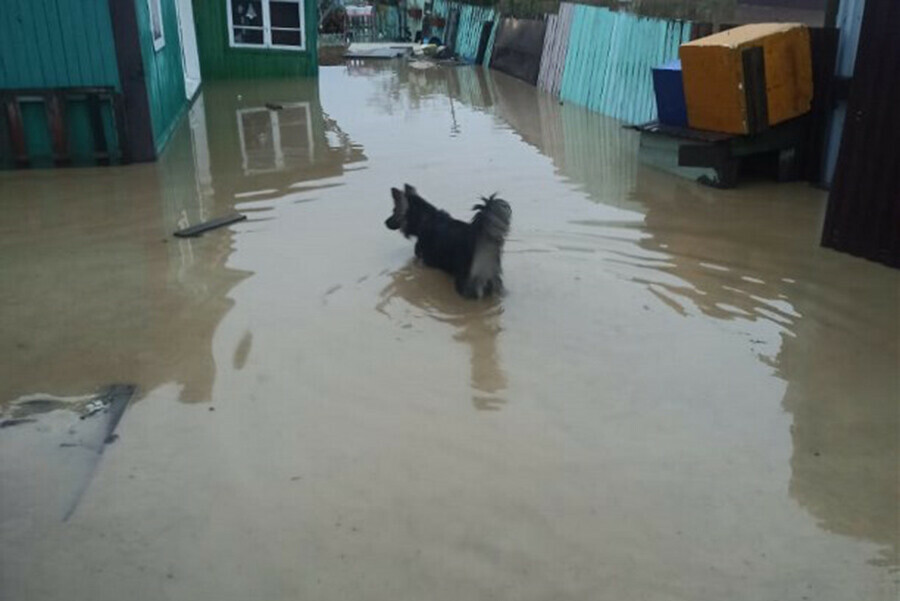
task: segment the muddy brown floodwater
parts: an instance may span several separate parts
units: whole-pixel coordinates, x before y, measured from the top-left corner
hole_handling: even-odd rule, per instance
[[[224,599],[385,600],[897,600],[900,576],[898,502],[900,447],[898,360],[900,273],[818,247],[825,194],[805,186],[751,182],[736,191],[714,191],[638,165],[636,136],[616,122],[558,102],[515,80],[473,68],[419,70],[386,62],[323,69],[319,81],[209,83],[158,164],[0,174],[0,398],[8,416],[39,394],[44,413],[0,432],[0,598],[12,600]],[[509,296],[494,302],[465,302],[456,297],[449,279],[412,262],[412,244],[382,225],[392,206],[388,187],[407,182],[456,215],[465,215],[479,195],[499,191],[515,211],[504,263]],[[38,500],[60,493],[41,478],[60,467],[20,442],[53,430],[43,420],[112,382],[133,382],[139,389],[67,522]],[[250,219],[196,239],[174,239],[171,231],[237,209]]]

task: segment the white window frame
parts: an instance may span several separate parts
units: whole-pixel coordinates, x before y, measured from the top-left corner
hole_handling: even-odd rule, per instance
[[[281,45],[272,43],[272,31],[270,9],[270,0],[260,0],[262,9],[263,31],[263,42],[259,44],[253,44],[234,42],[234,27],[241,28],[241,25],[235,25],[233,19],[232,0],[224,0],[226,4],[229,46],[235,48],[241,48],[263,50],[282,50],[304,52],[307,47],[307,32],[305,28],[305,0],[273,0],[296,3],[299,11],[299,31],[302,42],[300,46],[288,45]],[[293,28],[275,28],[293,31]]]
[[[236,110],[236,114],[242,158],[242,165],[245,175],[253,175],[281,171],[286,167],[281,139],[279,112],[265,107],[253,107]],[[269,112],[274,154],[272,168],[256,169],[251,169],[246,147],[244,126],[242,117],[246,114]],[[307,126],[307,141],[309,152],[309,160],[311,164],[314,159],[314,144],[312,132],[311,110],[308,102],[282,104],[283,108],[304,108]]]
[[[153,42],[154,50],[158,52],[166,45],[165,36],[164,21],[161,0],[147,0],[148,11],[148,15],[151,37]],[[154,35],[154,11],[159,19],[159,31],[160,35],[157,39]]]

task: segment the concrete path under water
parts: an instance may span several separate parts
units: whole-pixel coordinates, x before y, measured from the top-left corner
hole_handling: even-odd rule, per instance
[[[474,68],[416,69],[381,62],[323,69],[320,81],[210,83],[158,164],[0,174],[0,400],[7,409],[38,393],[80,398],[115,380],[139,386],[72,517],[27,511],[42,493],[39,468],[31,487],[0,483],[0,504],[11,507],[0,524],[0,598],[13,600],[226,599],[791,600],[894,601],[900,578],[898,350],[900,273],[818,247],[825,195],[806,186],[751,183],[736,191],[713,191],[637,165],[635,134],[608,119],[558,102],[515,80]],[[465,216],[478,196],[497,191],[513,205],[513,227],[504,262],[508,297],[474,304],[456,298],[449,278],[413,263],[411,243],[382,225],[392,206],[388,187],[406,182],[457,216]],[[237,210],[250,219],[195,239],[174,239],[173,231]],[[8,428],[21,438],[35,423]]]

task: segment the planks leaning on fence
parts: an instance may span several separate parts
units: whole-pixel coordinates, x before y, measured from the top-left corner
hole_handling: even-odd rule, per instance
[[[458,56],[468,62],[474,61],[477,55],[483,27],[485,22],[495,21],[495,12],[493,8],[464,4],[459,6],[459,24],[455,44],[455,50]]]
[[[570,3],[560,3],[558,15],[548,15],[547,26],[539,76],[537,85],[542,90],[550,93],[555,96],[559,96],[565,62],[569,44],[571,25],[575,6]]]
[[[501,20],[499,13],[494,20],[493,25],[482,64],[486,67],[490,66],[497,33],[500,26]]]
[[[656,112],[652,83],[651,68],[678,57],[679,45],[690,39],[691,23],[645,18],[623,12],[613,12],[606,9],[576,4],[572,12],[570,34],[560,88],[560,98],[630,123],[646,122],[655,118]]]

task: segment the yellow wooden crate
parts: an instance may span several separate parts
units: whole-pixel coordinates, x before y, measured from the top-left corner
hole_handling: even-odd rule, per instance
[[[809,34],[807,27],[801,24],[753,24],[739,27],[683,44],[680,48],[688,122],[692,128],[739,134],[752,133],[752,119],[748,119],[748,74],[745,74],[743,51],[755,47],[762,48],[764,61],[766,125],[773,125],[806,113],[810,108],[813,92]],[[750,89],[751,94],[764,92]]]

